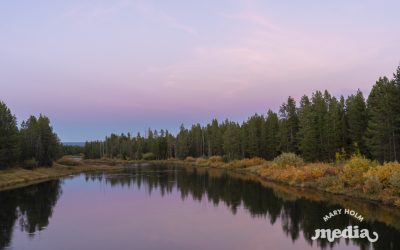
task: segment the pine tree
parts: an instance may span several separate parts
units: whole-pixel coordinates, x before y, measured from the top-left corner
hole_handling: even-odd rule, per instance
[[[183,123],[180,128],[180,130],[177,136],[176,143],[176,157],[182,159],[183,159],[189,155],[190,145],[189,137],[189,133],[187,129],[185,129]]]
[[[223,141],[222,134],[220,129],[219,124],[217,119],[213,119],[211,123],[207,125],[207,140],[208,144],[207,146],[208,156],[217,155],[222,155],[223,151],[222,146]]]
[[[247,136],[246,140],[247,140],[246,154],[250,157],[254,157],[258,156],[259,158],[262,154],[261,151],[262,151],[261,147],[262,143],[261,144],[262,132],[262,124],[264,120],[265,119],[257,114],[256,114],[249,118],[250,119],[246,122],[247,124]]]
[[[348,121],[346,107],[345,100],[343,96],[341,96],[338,105],[340,120],[340,125],[339,123],[341,137],[340,140],[340,144],[341,148],[340,151],[345,153],[350,151],[349,148]]]
[[[331,161],[335,160],[336,152],[339,152],[343,146],[342,147],[341,140],[342,136],[343,138],[341,127],[341,122],[340,105],[335,97],[329,97],[328,102],[328,107],[327,120],[326,124],[328,145],[327,144],[328,158]]]
[[[40,166],[51,166],[53,161],[53,160],[57,159],[59,151],[59,147],[60,143],[58,137],[53,131],[52,127],[50,125],[50,120],[46,116],[40,115],[37,121],[39,134],[38,137],[36,153],[36,157],[35,157],[38,162]]]
[[[315,121],[314,125],[316,130],[317,146],[317,154],[315,159],[322,161],[328,159],[328,149],[329,145],[326,122],[327,124],[327,111],[328,109],[326,101],[329,97],[325,96],[325,98],[320,91],[315,91],[317,92],[313,93],[312,100],[313,111],[315,116]]]
[[[34,159],[33,160],[37,161],[39,166],[51,166],[53,161],[59,157],[60,151],[60,143],[57,135],[53,132],[53,128],[51,127],[49,118],[40,114],[39,118],[32,116],[25,122],[22,123],[20,135],[21,149],[21,161]],[[100,154],[100,144],[98,147],[96,154]],[[88,146],[92,147],[95,145],[88,145]],[[91,149],[92,153],[95,149]]]
[[[292,152],[296,153],[298,150],[297,137],[297,133],[299,128],[296,104],[295,100],[289,96],[287,103],[282,104],[280,108],[280,117],[281,119],[280,124],[281,150],[284,152]]]
[[[18,130],[15,116],[11,114],[10,109],[6,105],[6,104],[0,101],[0,169],[4,168],[9,167],[16,163],[18,159],[19,155],[18,134]]]
[[[365,100],[361,91],[359,89],[355,95],[351,95],[347,98],[346,102],[346,106],[348,125],[348,133],[351,141],[350,146],[351,154],[358,151],[364,155],[368,154],[364,138],[366,129],[368,124],[366,106]]]
[[[265,123],[265,155],[266,159],[271,160],[276,157],[279,153],[279,119],[277,114],[270,110],[267,113],[267,115]]]
[[[190,155],[194,157],[199,157],[203,155],[204,155],[203,148],[203,131],[200,124],[195,124],[197,125],[192,125],[190,132]]]
[[[386,77],[381,77],[373,87],[367,101],[368,123],[366,135],[366,142],[369,150],[374,158],[382,162],[387,161],[394,161],[398,160],[399,154],[399,144],[398,139],[399,137],[397,124],[399,103],[399,92],[395,80],[391,81]]]
[[[240,128],[239,124],[232,122],[230,122],[226,124],[227,126],[223,136],[223,149],[225,154],[228,158],[229,159],[235,159],[240,158],[241,154],[240,149]]]
[[[316,120],[316,116],[314,112],[313,107],[308,97],[305,94],[301,99],[300,103],[299,114],[299,133],[298,131],[299,148],[303,158],[308,161],[314,161],[318,159],[318,152],[317,131],[315,122]]]

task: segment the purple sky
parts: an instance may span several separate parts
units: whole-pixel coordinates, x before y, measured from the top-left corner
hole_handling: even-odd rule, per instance
[[[221,119],[228,118],[239,121],[256,112],[264,114],[269,107],[276,111],[289,94],[297,98],[318,89],[326,89],[336,95],[353,93],[358,87],[367,94],[377,78],[383,75],[391,76],[400,61],[400,1],[339,0],[335,1],[169,1],[30,1],[8,0],[0,2],[0,100],[5,101],[21,122],[31,114],[43,113],[49,116],[62,141],[81,141],[101,138],[112,132],[137,132],[149,127],[158,129],[165,128],[175,132],[181,123],[188,125],[197,122],[204,123],[215,117]]]

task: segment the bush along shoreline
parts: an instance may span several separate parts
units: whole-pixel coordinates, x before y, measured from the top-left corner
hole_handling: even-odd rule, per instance
[[[0,191],[8,189],[12,189],[21,187],[66,176],[84,173],[93,172],[105,172],[118,171],[122,170],[123,166],[117,166],[109,164],[84,164],[80,161],[74,159],[74,157],[64,156],[52,164],[52,167],[36,167],[32,169],[23,168],[15,167],[0,171]]]
[[[355,154],[349,160],[341,160],[334,163],[307,163],[298,155],[291,153],[284,153],[270,161],[257,157],[228,161],[220,156],[214,156],[207,158],[198,158],[188,157],[183,160],[174,159],[160,160],[125,160],[105,158],[93,160],[76,160],[75,157],[65,156],[54,163],[52,168],[37,168],[30,170],[19,168],[12,168],[0,171],[0,190],[15,188],[69,175],[95,171],[119,171],[126,167],[136,166],[136,164],[152,164],[168,166],[168,165],[223,169],[232,172],[254,175],[263,180],[279,183],[300,188],[311,189],[334,194],[347,196],[380,203],[400,208],[400,164],[396,162],[391,162],[380,164],[376,161],[370,160],[359,154]]]
[[[238,170],[245,173],[255,174],[265,180],[281,183],[292,186],[315,189],[320,191],[378,202],[386,205],[390,205],[400,207],[400,164],[397,162],[391,162],[380,164],[376,161],[370,160],[359,154],[354,154],[350,159],[329,164],[325,163],[305,163],[302,158],[292,153],[285,153],[270,161],[260,158],[253,158],[230,161],[224,161],[224,157],[216,156],[208,158],[198,158],[188,157],[182,161],[170,161],[179,164],[190,165],[196,167],[210,167],[231,170]]]

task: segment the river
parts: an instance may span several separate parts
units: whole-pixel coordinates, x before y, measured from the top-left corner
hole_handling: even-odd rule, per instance
[[[36,249],[40,250],[85,249],[91,250],[112,249],[216,249],[220,250],[267,249],[400,249],[400,217],[398,209],[383,207],[379,205],[299,190],[277,185],[263,183],[252,177],[239,174],[233,174],[223,170],[157,166],[131,166],[118,173],[82,174],[44,182],[21,188],[0,192],[0,249]],[[344,229],[350,225],[379,234],[378,240],[372,244],[367,238],[337,239],[331,242],[324,238],[312,239],[316,229]],[[361,222],[355,217],[343,213],[344,209],[352,210],[364,218]],[[336,210],[341,210],[342,214],[334,216],[325,221],[324,217]]]

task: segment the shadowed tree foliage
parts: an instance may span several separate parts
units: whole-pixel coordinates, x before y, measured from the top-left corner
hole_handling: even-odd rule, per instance
[[[362,92],[359,89],[355,95],[351,95],[347,98],[346,103],[347,111],[348,129],[348,133],[352,144],[350,147],[352,153],[359,151],[365,155],[369,155],[365,143],[365,139],[364,137],[368,122],[368,119],[366,105]]]
[[[234,122],[227,122],[226,125],[226,129],[223,136],[223,149],[225,154],[228,158],[229,159],[236,159],[241,158],[241,154],[240,135],[240,125]]]
[[[25,162],[30,161],[29,167],[44,166],[51,166],[53,161],[60,156],[60,141],[50,125],[50,121],[46,116],[40,115],[39,118],[32,116],[26,121],[22,122],[20,130],[18,130],[16,119],[15,117],[4,103],[0,101],[0,169],[12,166],[18,164],[22,164],[22,166],[27,166]]]
[[[295,100],[289,96],[287,102],[283,104],[280,108],[280,113],[281,121],[280,119],[281,127],[280,125],[281,143],[281,152],[291,152],[296,153],[298,150],[297,133],[299,128],[298,113]]]
[[[385,161],[395,161],[399,160],[400,151],[399,144],[399,139],[400,91],[398,81],[398,79],[390,80],[386,77],[381,77],[373,87],[367,101],[368,123],[366,137],[366,142],[372,156],[376,159],[382,162]],[[397,75],[396,76],[400,74],[398,69]]]
[[[265,151],[264,149],[265,157],[266,159],[271,160],[275,158],[275,157],[279,155],[279,120],[278,115],[271,110],[267,111],[267,115],[265,123],[265,147],[264,145]]]
[[[317,154],[318,150],[317,141],[317,130],[315,126],[315,116],[311,102],[307,96],[303,96],[300,101],[299,118],[299,134],[298,132],[299,148],[301,153],[304,159],[308,161],[313,161],[317,160]]]
[[[18,161],[19,154],[18,135],[18,131],[16,119],[11,113],[10,109],[6,105],[6,104],[0,101],[0,169],[12,166],[14,164]]]
[[[25,122],[24,120],[22,123],[20,133],[21,160],[27,160],[32,159],[36,161],[39,166],[51,166],[53,161],[59,157],[60,153],[60,143],[58,137],[54,132],[50,124],[50,120],[46,116],[40,115],[39,118],[32,116]]]
[[[327,214],[335,209],[344,207],[334,202],[313,201],[293,194],[289,191],[267,188],[260,183],[250,178],[242,177],[221,170],[198,168],[187,168],[170,166],[166,172],[165,166],[151,165],[144,167],[129,168],[125,170],[126,175],[110,176],[106,174],[86,174],[86,180],[103,180],[107,185],[137,188],[145,188],[150,196],[154,193],[166,196],[177,191],[183,201],[190,199],[201,202],[206,200],[217,206],[222,203],[228,207],[232,213],[236,214],[239,209],[243,209],[255,217],[265,218],[272,224],[277,223],[281,225],[281,229],[286,236],[294,242],[301,239],[310,245],[316,244],[321,249],[337,249],[339,241],[330,242],[326,239],[310,240],[317,228],[343,229],[350,225],[366,228],[371,232],[375,231],[379,233],[379,240],[372,244],[366,239],[348,239],[361,250],[368,249],[382,250],[391,249],[398,249],[400,245],[400,234],[398,230],[399,225],[396,221],[397,214],[392,218],[393,224],[388,225],[377,220],[365,218],[363,222],[358,221],[350,216],[337,216],[326,223],[322,218]],[[375,212],[379,207],[375,204],[369,204],[367,210]]]
[[[0,250],[8,246],[12,238],[12,232],[17,221],[20,226],[20,230],[32,236],[34,232],[43,230],[49,223],[49,219],[52,215],[54,207],[62,192],[61,189],[61,180],[53,180],[22,188],[10,190],[0,192]]]

